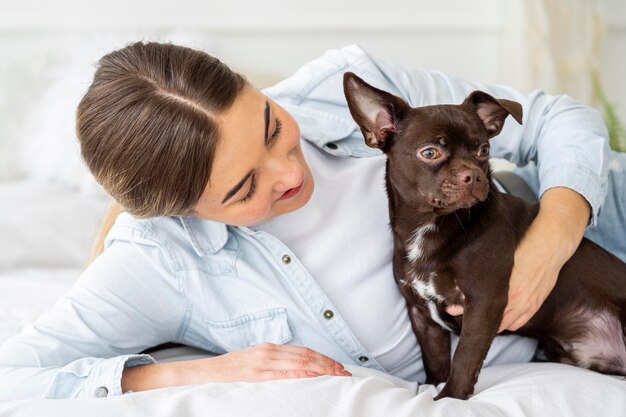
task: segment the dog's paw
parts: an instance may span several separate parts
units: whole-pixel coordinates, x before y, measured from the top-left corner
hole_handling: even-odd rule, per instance
[[[471,391],[456,389],[450,386],[450,384],[446,384],[444,387],[434,399],[435,401],[439,400],[443,398],[453,398],[462,400],[466,400],[470,397],[472,393]]]

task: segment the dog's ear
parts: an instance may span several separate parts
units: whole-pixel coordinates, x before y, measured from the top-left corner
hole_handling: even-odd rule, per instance
[[[496,136],[501,132],[505,119],[509,114],[520,124],[522,124],[522,106],[517,102],[504,99],[497,99],[486,93],[478,90],[473,92],[463,101],[471,106],[481,120],[488,134],[489,138]]]
[[[345,72],[343,79],[344,93],[346,97],[349,109],[352,116],[361,129],[367,145],[373,148],[379,148],[386,152],[389,148],[397,131],[397,123],[409,106],[403,99],[372,86],[352,72]]]

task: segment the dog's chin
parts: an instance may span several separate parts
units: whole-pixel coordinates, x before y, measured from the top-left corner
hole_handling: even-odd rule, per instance
[[[471,198],[460,202],[450,203],[443,203],[433,204],[433,213],[439,216],[449,214],[461,209],[468,209],[472,207],[480,201],[479,199],[475,198]]]
[[[483,196],[480,192],[478,196],[472,194],[463,196],[462,198],[457,199],[448,201],[444,201],[440,199],[434,198],[431,200],[431,204],[434,208],[433,212],[437,215],[442,215],[449,214],[458,210],[463,209],[468,209],[472,207],[478,203],[484,201],[487,197],[487,192]]]

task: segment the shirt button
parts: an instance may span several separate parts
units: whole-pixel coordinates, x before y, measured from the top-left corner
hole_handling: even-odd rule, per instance
[[[334,143],[331,142],[326,144],[327,147],[334,150],[338,148],[338,146]]]
[[[334,315],[333,311],[329,310],[326,310],[324,313],[324,317],[327,319],[331,319]]]
[[[102,398],[107,397],[109,391],[108,390],[106,387],[102,386],[103,387],[99,387],[95,392],[95,396],[98,398]]]
[[[369,358],[365,356],[361,356],[360,358],[359,356],[359,361],[362,362],[366,362],[370,359]]]
[[[286,255],[283,255],[282,259],[283,263],[288,264],[291,262],[291,257],[289,255],[285,254]]]

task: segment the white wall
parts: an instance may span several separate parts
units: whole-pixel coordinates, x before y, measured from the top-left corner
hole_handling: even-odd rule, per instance
[[[408,65],[441,70],[475,81],[510,84],[522,89],[547,88],[541,85],[528,85],[526,74],[528,69],[520,55],[524,39],[519,37],[520,11],[524,0],[441,0],[437,2],[422,0],[377,1],[367,0],[319,0],[315,2],[276,0],[203,1],[199,0],[181,0],[176,2],[161,0],[110,0],[106,2],[92,2],[81,0],[1,0],[0,25],[0,79],[0,163],[4,154],[4,164],[0,164],[0,179],[6,177],[13,160],[5,160],[19,148],[13,145],[35,136],[55,134],[62,125],[63,135],[72,135],[73,107],[88,84],[95,60],[104,53],[137,39],[172,41],[207,50],[246,74],[260,87],[276,82],[325,50],[356,42],[378,56]],[[617,106],[622,120],[626,121],[626,57],[626,3],[621,0],[601,0],[607,25],[601,52],[601,76],[608,96]],[[65,96],[52,114],[43,105],[42,94],[63,79]]]
[[[256,1],[211,1],[183,0],[176,3],[159,0],[91,2],[72,0],[53,1],[21,0],[0,14],[0,48],[18,49],[17,40],[25,35],[29,49],[32,41],[66,42],[74,37],[103,38],[111,34],[127,32],[129,28],[139,34],[191,32],[198,45],[210,49],[225,60],[242,69],[286,76],[302,64],[327,49],[354,42],[362,44],[376,54],[412,65],[426,66],[458,73],[479,80],[505,81],[498,55],[503,49],[501,34],[506,23],[502,18],[502,2],[495,0],[480,0],[468,2],[458,0],[430,1],[396,1],[385,4],[379,2],[322,0],[310,3],[278,0]]]
[[[604,41],[601,48],[601,63],[602,79],[607,95],[612,102],[616,105],[623,124],[626,125],[626,2],[622,0],[605,0],[601,1],[604,21]]]

